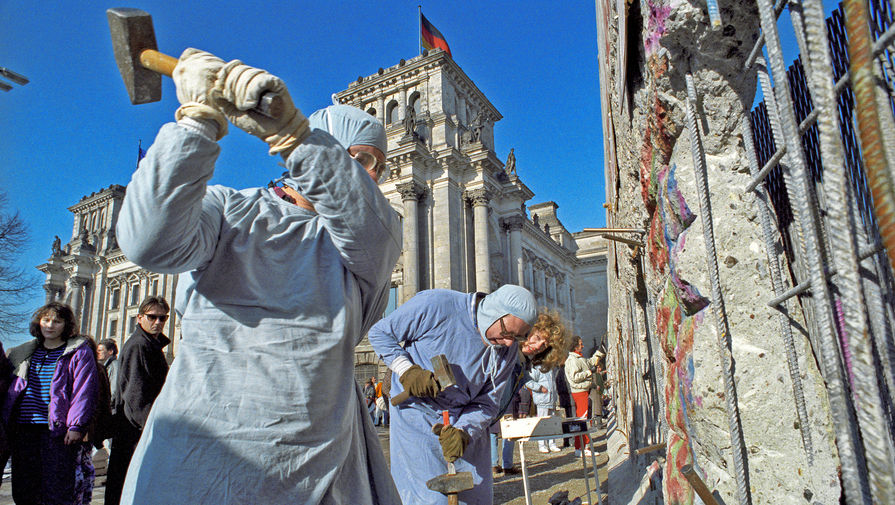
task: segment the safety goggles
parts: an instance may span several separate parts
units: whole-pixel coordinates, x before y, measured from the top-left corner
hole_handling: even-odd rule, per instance
[[[387,175],[386,166],[384,162],[380,162],[374,155],[366,151],[359,151],[351,156],[357,161],[358,161],[365,170],[375,172],[377,183],[383,183]]]
[[[524,334],[518,334],[508,331],[504,324],[503,317],[498,319],[501,329],[500,334],[501,338],[513,339],[517,342],[522,343],[527,341],[528,337],[528,333]]]

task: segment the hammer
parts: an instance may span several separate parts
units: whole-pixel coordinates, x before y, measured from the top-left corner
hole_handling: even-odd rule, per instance
[[[431,362],[435,378],[443,390],[457,384],[451,367],[444,354],[440,354],[431,358]],[[395,406],[399,405],[409,398],[409,393],[405,390],[395,396],[391,400],[391,404]]]
[[[161,97],[161,74],[171,76],[178,62],[176,58],[160,53],[157,48],[151,16],[144,11],[133,8],[110,8],[107,12],[116,63],[122,76],[132,104],[139,104],[159,101]],[[260,98],[259,103],[253,110],[268,117],[277,118],[281,116],[284,108],[283,99],[276,93],[264,93]]]
[[[473,477],[471,472],[456,472],[455,466],[453,462],[448,462],[448,473],[437,476],[431,479],[426,482],[427,488],[433,491],[439,492],[447,496],[448,500],[448,505],[459,505],[459,492],[471,489],[474,487]],[[443,416],[443,426],[448,426],[450,422],[449,413],[446,409],[442,414]]]

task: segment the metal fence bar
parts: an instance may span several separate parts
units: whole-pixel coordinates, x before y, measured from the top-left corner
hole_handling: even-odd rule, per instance
[[[781,313],[777,316],[780,326],[794,398],[800,431],[807,460],[809,465],[813,465],[814,460],[813,447],[798,360],[787,308],[784,303]],[[770,210],[770,197],[765,187],[755,190],[759,217],[761,223],[772,283],[772,288],[775,295],[779,295],[784,286],[776,252],[776,240]],[[756,175],[758,164],[755,153],[751,123],[748,117],[744,117],[741,128],[751,174]]]
[[[709,195],[705,157],[696,117],[697,96],[692,75],[688,73],[686,77],[687,95],[686,117],[699,197],[708,270],[712,289],[712,303],[718,335],[719,354],[725,386],[728,420],[737,486],[737,497],[740,504],[747,505],[751,503],[751,498],[746,467],[747,463],[747,455],[738,408],[731,351],[732,346],[727,316],[722,293],[714,238],[711,206]]]
[[[851,212],[852,191],[847,179],[834,93],[831,73],[832,65],[822,2],[818,0],[805,0],[802,4],[808,48],[806,55],[810,69],[808,83],[814,107],[817,112],[821,157],[824,163],[823,185],[828,204],[826,208],[826,223],[832,236],[838,239],[830,241],[833,264],[837,272],[836,285],[840,292],[847,341],[853,360],[852,386],[857,418],[860,426],[873,499],[875,503],[893,503],[895,468],[878,386],[872,346],[867,323],[867,309],[858,271],[856,235],[851,232],[858,220]]]
[[[833,325],[831,310],[831,298],[823,270],[824,264],[821,239],[813,201],[809,194],[811,184],[797,135],[797,125],[795,120],[776,22],[770,0],[758,0],[761,28],[765,35],[770,68],[777,84],[776,90],[770,89],[770,82],[764,84],[766,102],[773,98],[774,104],[768,107],[775,140],[787,146],[787,166],[783,171],[787,188],[797,204],[793,206],[797,219],[799,241],[806,267],[814,289],[813,304],[820,346],[821,364],[827,385],[837,447],[840,456],[846,502],[850,504],[868,502],[865,492],[866,475],[859,469],[854,428],[854,415],[849,406],[839,355],[838,342]],[[777,110],[777,102],[783,106],[782,110]]]

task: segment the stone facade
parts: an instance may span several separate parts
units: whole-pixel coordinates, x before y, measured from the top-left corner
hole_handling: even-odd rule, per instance
[[[403,219],[403,252],[393,277],[393,296],[401,303],[421,290],[434,288],[489,292],[503,284],[520,284],[532,290],[540,305],[558,311],[585,340],[586,346],[594,348],[605,332],[605,242],[597,236],[589,236],[587,248],[579,251],[578,236],[569,233],[556,216],[557,203],[547,202],[525,206],[534,195],[517,174],[517,164],[506,168],[494,151],[494,124],[503,117],[455,62],[438,49],[358,79],[335,96],[338,102],[362,108],[385,123],[389,142],[388,164],[391,174],[380,187]],[[360,353],[369,353],[369,345],[365,340],[359,348]],[[524,160],[518,161],[519,171],[525,172]]]
[[[525,207],[534,194],[521,180],[514,167],[507,171],[494,151],[494,124],[502,116],[453,60],[438,49],[358,80],[336,95],[339,102],[354,105],[378,117],[386,125],[389,147],[387,164],[390,174],[380,187],[402,219],[403,252],[392,275],[390,311],[421,290],[434,288],[489,292],[506,283],[521,284],[533,291],[540,305],[559,312],[593,349],[605,333],[606,269],[606,244],[598,235],[568,232],[556,216],[557,203],[547,202]],[[128,302],[152,292],[164,294],[173,307],[176,277],[149,273],[126,261],[114,240],[113,227],[126,188],[116,185],[83,199],[70,209],[76,216],[71,242],[39,268],[47,274],[48,298],[63,298],[77,305],[84,328],[99,338],[113,336],[120,341],[137,308]],[[372,370],[385,371],[365,339],[356,351],[357,379],[367,379]],[[177,327],[176,317],[169,320],[168,327],[172,340]],[[79,292],[89,303],[79,303]],[[521,172],[525,172],[525,161],[520,159]]]
[[[115,225],[123,200],[126,188],[119,185],[112,185],[100,191],[84,197],[69,209],[75,216],[70,240],[64,245],[54,243],[51,254],[46,263],[36,267],[47,275],[44,285],[47,301],[60,300],[70,304],[79,318],[81,331],[92,336],[98,341],[105,338],[115,339],[119,347],[135,328],[139,305],[146,296],[162,295],[173,308],[176,276],[151,273],[127,260],[119,248],[115,236]],[[178,321],[173,311],[163,331],[173,342],[165,349],[169,359],[173,359],[177,345]]]
[[[755,94],[755,74],[741,70],[758,34],[758,12],[752,3],[726,3],[722,12],[725,26],[712,31],[704,3],[645,0],[628,4],[597,0],[600,75],[605,147],[608,226],[642,231],[625,235],[634,245],[613,241],[608,252],[609,311],[608,318],[609,365],[619,427],[627,436],[634,464],[649,465],[656,453],[633,457],[634,449],[665,441],[663,491],[665,504],[692,504],[698,500],[680,468],[691,464],[699,477],[727,503],[833,503],[839,501],[838,463],[824,384],[808,341],[805,319],[797,307],[789,312],[799,357],[798,364],[808,415],[807,427],[800,424],[776,312],[766,304],[773,291],[753,193],[742,192],[751,179],[739,127]],[[695,166],[686,121],[686,74],[693,76],[699,100],[696,105],[707,167],[709,202],[700,205]],[[720,263],[721,300],[713,294],[705,229],[704,204],[713,216],[714,260]],[[733,363],[729,387],[725,386],[725,362]],[[803,444],[806,431],[814,447]],[[723,306],[727,325],[720,324]],[[741,490],[743,480],[751,500]]]

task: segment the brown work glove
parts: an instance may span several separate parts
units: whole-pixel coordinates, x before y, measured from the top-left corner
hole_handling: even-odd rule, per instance
[[[399,381],[404,389],[409,395],[417,397],[436,397],[442,388],[436,380],[433,372],[422,368],[418,365],[413,365],[400,376]]]
[[[439,436],[439,441],[442,447],[443,456],[447,461],[452,463],[458,459],[463,455],[471,437],[463,430],[449,425],[447,426],[440,423],[433,425],[432,432]]]

